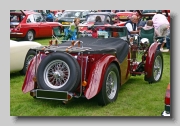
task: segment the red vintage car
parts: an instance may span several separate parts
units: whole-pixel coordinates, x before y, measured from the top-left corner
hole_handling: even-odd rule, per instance
[[[134,40],[134,44],[129,42],[127,32],[127,28],[123,26],[122,27],[116,26],[104,26],[104,31],[100,32],[96,32],[96,37],[93,36],[89,37],[87,36],[78,38],[77,40],[67,41],[63,43],[59,44],[55,40],[53,45],[51,40],[49,45],[42,47],[32,49],[37,52],[37,55],[32,59],[27,71],[22,88],[22,91],[25,93],[30,92],[30,95],[35,98],[48,99],[61,100],[65,103],[73,98],[77,98],[84,97],[90,99],[96,97],[99,104],[103,106],[115,101],[117,99],[119,90],[121,86],[127,82],[131,78],[129,76],[144,75],[144,80],[150,83],[157,82],[161,80],[163,69],[163,57],[161,52],[157,50],[159,43],[155,41],[151,46],[148,40],[140,41],[139,46]],[[138,61],[136,55],[139,49],[143,50],[142,59]],[[107,39],[105,36],[105,32],[110,35]],[[100,28],[97,25],[96,29]],[[127,39],[121,39],[125,37]]]
[[[120,20],[125,22],[128,21],[133,14],[137,14],[134,12],[118,12],[116,13]]]
[[[42,15],[39,13],[32,11],[24,11],[20,10],[22,11],[11,11],[10,14],[10,38],[23,38],[28,41],[32,41],[36,38],[51,37],[52,35],[52,27],[62,27],[62,25],[60,23],[56,22],[46,22]]]

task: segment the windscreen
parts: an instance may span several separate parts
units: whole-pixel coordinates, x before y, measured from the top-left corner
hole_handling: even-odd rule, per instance
[[[66,18],[73,18],[80,17],[82,12],[78,11],[64,11],[61,16],[61,17]]]
[[[90,22],[95,22],[96,17],[99,16],[101,17],[102,23],[105,19],[105,15],[98,15],[92,14],[94,15],[88,15],[87,20],[85,21]]]

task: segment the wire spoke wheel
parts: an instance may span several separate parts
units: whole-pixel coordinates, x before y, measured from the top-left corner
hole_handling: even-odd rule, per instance
[[[63,91],[67,91],[71,92],[75,91],[80,84],[80,80],[81,76],[80,66],[77,61],[74,57],[66,53],[58,52],[53,52],[45,57],[41,62],[38,67],[37,74],[37,84],[40,89],[49,90]]]
[[[26,71],[30,63],[34,56],[35,55],[30,55],[26,58],[25,65]]]
[[[101,90],[96,97],[99,105],[104,106],[115,101],[116,101],[117,97],[118,97],[118,93],[120,86],[120,78],[121,78],[119,74],[120,73],[117,67],[114,63],[111,63],[108,67],[105,73],[103,84]]]
[[[160,77],[162,73],[162,58],[159,56],[157,56],[154,63],[154,70],[153,68],[154,75],[154,79],[155,81],[159,80]]]
[[[55,60],[51,62],[46,66],[46,67],[44,71],[44,79],[47,85],[51,88],[55,89],[60,88],[66,84],[69,79],[70,75],[70,71],[69,67],[64,61],[60,60]]]
[[[109,99],[113,99],[116,93],[117,89],[117,76],[115,72],[113,71],[111,71],[108,75],[106,82],[106,92],[107,96]]]

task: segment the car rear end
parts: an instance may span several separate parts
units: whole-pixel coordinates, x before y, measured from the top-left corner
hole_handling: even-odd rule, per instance
[[[116,13],[120,20],[121,21],[125,22],[129,20],[132,15],[136,13],[133,12],[118,12]]]
[[[14,12],[10,12],[10,37],[13,38],[21,38],[25,37],[25,35],[21,29],[22,22],[24,22],[24,19],[26,15],[21,11],[12,11]]]
[[[170,83],[169,83],[166,90],[165,98],[164,103],[165,101],[165,110],[160,114],[163,116],[170,116]]]

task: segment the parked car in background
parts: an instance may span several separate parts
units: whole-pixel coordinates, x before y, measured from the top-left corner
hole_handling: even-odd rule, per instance
[[[30,41],[32,42],[27,41],[23,41],[19,42],[12,40],[10,40],[10,73],[11,73],[15,72],[20,71],[20,73],[25,74],[28,66],[32,58],[35,56],[36,52],[32,50],[30,49],[34,47],[39,47],[42,45],[36,42]]]
[[[164,101],[165,105],[164,111],[160,114],[163,116],[170,116],[170,83],[169,83],[166,90],[165,97]]]
[[[94,13],[89,13],[87,16],[85,21],[79,25],[80,32],[84,32],[84,31],[89,33],[90,32],[92,31],[90,30],[88,30],[88,26],[90,26],[94,25],[96,17],[99,16],[100,16],[102,21],[105,26],[124,26],[125,24],[125,22],[119,20],[119,18],[117,14],[116,13],[108,12],[96,12]]]
[[[21,11],[16,11],[10,12],[10,38],[23,38],[28,41],[32,41],[36,38],[51,37],[52,35],[52,28],[55,27],[62,27],[62,25],[60,23],[56,22],[47,22],[44,18],[41,13],[36,12],[32,11],[25,11],[19,10]]]
[[[137,14],[135,12],[125,11],[123,12],[118,12],[116,13],[119,18],[121,21],[126,21],[124,22],[128,21],[133,14]]]
[[[90,24],[91,25],[95,23],[95,20],[97,16],[100,16],[102,21],[105,25],[111,25],[118,26],[122,26],[126,23],[124,22],[119,20],[118,15],[116,13],[108,12],[96,12],[94,13],[89,13],[86,18],[86,20],[82,23],[84,24],[88,24],[86,25]]]
[[[72,23],[75,17],[76,19],[76,17],[80,18],[80,22],[83,22],[86,18],[87,14],[91,13],[90,12],[90,10],[66,10],[62,13],[61,17],[59,17],[56,21],[62,24],[63,25],[70,25],[70,23]]]

